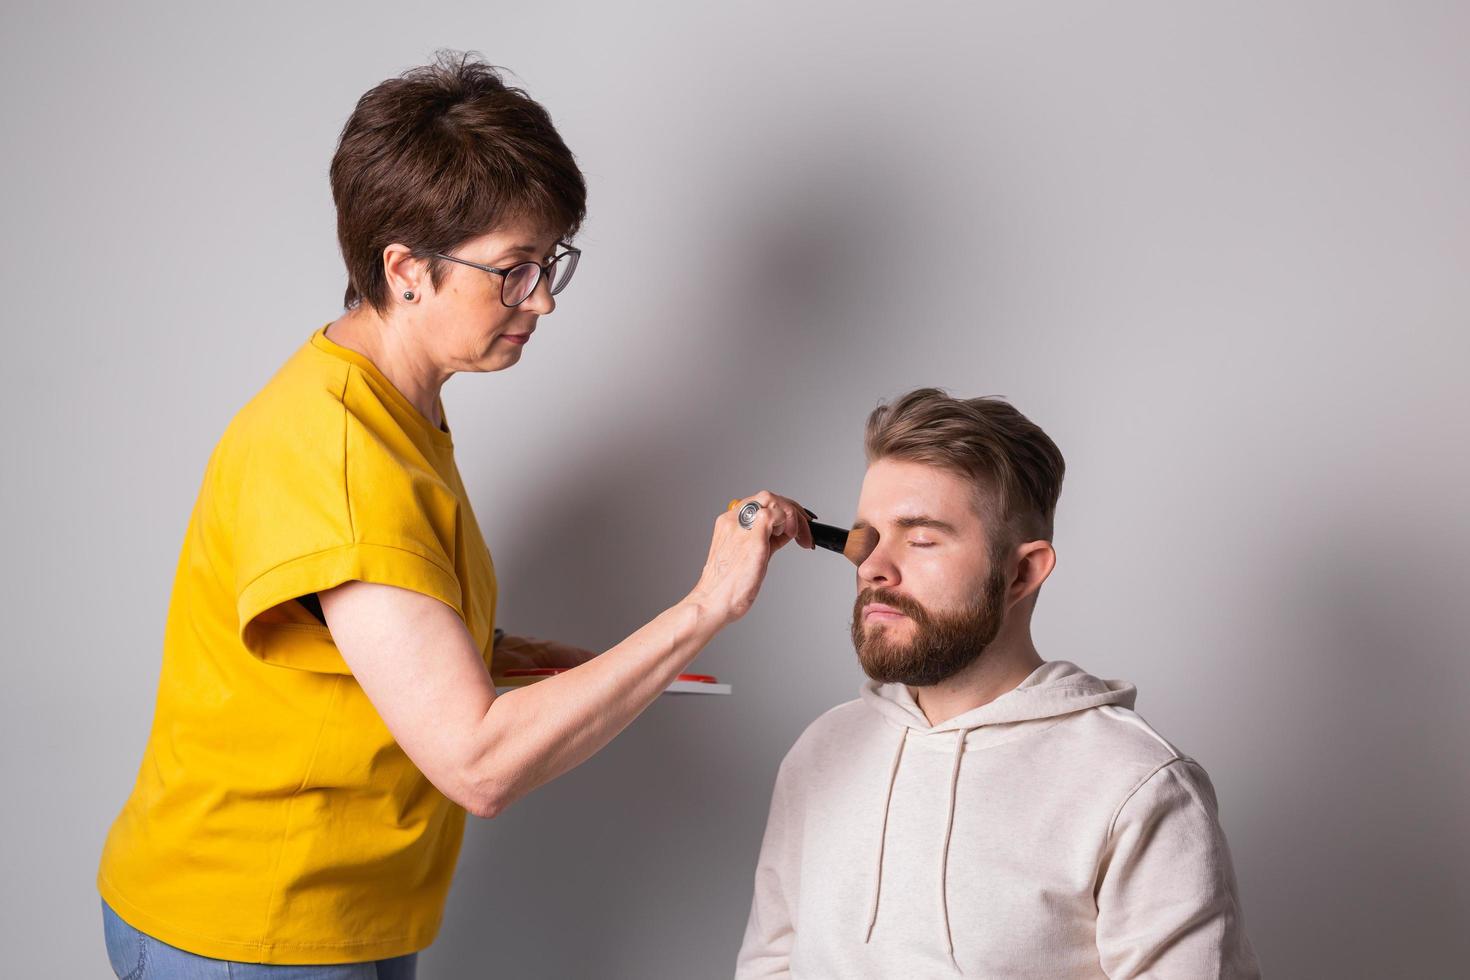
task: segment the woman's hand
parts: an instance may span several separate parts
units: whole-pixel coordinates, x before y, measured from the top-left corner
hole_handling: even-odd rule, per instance
[[[723,626],[739,618],[754,603],[772,553],[791,540],[813,547],[804,512],[791,500],[764,492],[752,498],[763,504],[750,531],[741,528],[733,510],[717,519],[706,568],[693,592],[607,652],[577,667],[499,697],[478,645],[454,609],[429,595],[382,584],[352,581],[319,593],[328,629],[350,671],[406,754],[443,794],[479,817],[494,817],[525,794],[574,767],[602,748],[667,688]],[[581,661],[584,650],[546,643],[547,654],[537,655],[530,641],[496,647],[491,662],[498,672],[514,656],[537,664],[538,657]]]
[[[808,550],[814,547],[805,512],[795,501],[764,491],[743,499],[761,504],[751,529],[742,528],[738,521],[738,508],[728,510],[716,519],[708,558],[698,583],[686,599],[726,623],[740,619],[753,605],[763,581],[771,555],[792,540]]]
[[[562,668],[576,667],[597,656],[596,652],[557,642],[505,634],[494,646],[492,660],[492,671],[498,677],[510,669],[545,668],[557,667]]]

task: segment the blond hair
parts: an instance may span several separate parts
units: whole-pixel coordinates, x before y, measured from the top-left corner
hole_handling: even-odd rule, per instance
[[[1010,546],[1024,541],[1052,539],[1055,512],[1066,465],[1057,445],[1037,426],[1006,401],[995,396],[957,400],[938,388],[921,388],[875,408],[866,422],[865,447],[868,464],[887,459],[922,463],[946,469],[974,482],[979,513],[991,524],[991,547]]]

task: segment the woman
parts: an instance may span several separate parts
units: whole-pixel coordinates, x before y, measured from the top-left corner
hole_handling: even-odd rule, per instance
[[[585,184],[544,109],[471,58],[445,57],[367,92],[344,128],[330,172],[347,275],[346,314],[315,334],[231,423],[212,455],[186,537],[171,600],[155,719],[136,787],[107,838],[98,878],[111,965],[120,977],[407,977],[438,929],[467,811],[488,818],[599,750],[646,707],[720,630],[751,607],[772,554],[789,540],[812,546],[805,516],[792,501],[764,492],[752,527],[720,515],[703,572],[692,592],[617,646],[571,670],[497,699],[489,670],[496,609],[495,572],[459,476],[438,392],[454,372],[498,372],[515,364],[575,268],[579,252],[568,244],[584,215]]]

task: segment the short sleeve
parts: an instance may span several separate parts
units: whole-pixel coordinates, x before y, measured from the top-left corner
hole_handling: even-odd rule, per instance
[[[432,448],[420,448],[386,417],[379,418],[334,400],[318,412],[304,411],[291,427],[278,427],[253,439],[241,458],[234,523],[236,608],[241,641],[252,656],[272,665],[330,673],[351,673],[327,630],[295,600],[355,580],[405,588],[441,600],[463,618],[463,596],[454,567],[459,516],[459,500],[435,468]]]

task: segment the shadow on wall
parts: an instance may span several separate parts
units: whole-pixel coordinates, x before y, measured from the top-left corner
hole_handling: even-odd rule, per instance
[[[691,588],[704,561],[713,514],[771,454],[771,435],[788,427],[803,398],[821,398],[810,382],[830,370],[828,351],[848,346],[863,316],[882,318],[886,289],[865,270],[910,214],[884,161],[869,153],[826,168],[794,153],[792,166],[770,171],[776,186],[728,190],[724,254],[698,313],[705,328],[699,365],[677,366],[678,380],[647,419],[602,417],[588,422],[607,432],[595,451],[540,474],[538,508],[497,539],[497,552],[522,556],[517,565],[499,569],[516,596],[515,618],[532,632],[600,647],[616,642]],[[425,978],[500,974],[526,978],[719,977],[730,975],[748,907],[751,877],[774,771],[736,728],[736,706],[724,698],[665,698],[588,763],[468,834],[443,934],[424,959]]]
[[[1463,712],[1464,609],[1460,555],[1470,544],[1463,530],[1411,549],[1385,531],[1373,504],[1397,497],[1393,487],[1377,485],[1354,503],[1323,487],[1310,496],[1339,504],[1291,519],[1292,560],[1261,553],[1249,564],[1281,570],[1274,593],[1237,581],[1265,654],[1241,667],[1271,682],[1245,683],[1240,716],[1253,727],[1241,744],[1270,744],[1270,754],[1222,801],[1253,939],[1268,975],[1288,977],[1433,976],[1450,954],[1469,962],[1463,824],[1470,811],[1456,730]],[[597,647],[618,641],[691,586],[705,554],[713,509],[773,467],[810,485],[821,483],[823,461],[807,457],[790,420],[818,430],[829,421],[833,352],[849,352],[836,369],[886,379],[885,365],[861,362],[910,298],[888,288],[894,274],[924,289],[922,202],[903,197],[912,182],[894,178],[906,161],[809,145],[741,187],[725,188],[721,232],[699,302],[699,358],[673,366],[642,414],[618,412],[587,421],[601,436],[589,453],[558,459],[538,475],[539,506],[497,537],[497,554],[518,556],[502,566],[518,627]],[[423,977],[729,977],[749,901],[751,873],[774,770],[770,763],[810,718],[778,695],[768,706],[747,699],[663,699],[589,763],[468,834],[442,936],[424,958]],[[777,625],[742,626],[745,638],[775,639]],[[877,274],[905,252],[917,257],[895,273]]]
[[[1458,730],[1464,709],[1465,624],[1462,563],[1450,538],[1410,548],[1365,504],[1348,509],[1338,504],[1300,530],[1287,581],[1279,582],[1281,644],[1262,673],[1273,683],[1252,685],[1243,718],[1272,729],[1273,757],[1263,761],[1254,798],[1224,801],[1241,832],[1232,841],[1237,868],[1250,889],[1245,910],[1251,934],[1266,973],[1283,977],[1438,977],[1448,962],[1470,963],[1470,899],[1464,883],[1470,862],[1464,823],[1470,815],[1470,789]]]

